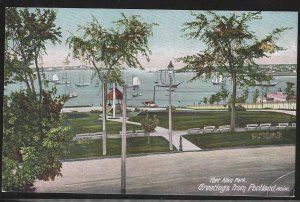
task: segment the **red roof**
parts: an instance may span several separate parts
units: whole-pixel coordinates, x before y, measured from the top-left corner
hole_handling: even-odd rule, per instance
[[[115,87],[116,99],[121,100],[123,99],[123,95],[121,91],[120,91],[116,88]],[[113,90],[112,90],[108,93],[107,98],[108,100],[112,100],[113,98]]]

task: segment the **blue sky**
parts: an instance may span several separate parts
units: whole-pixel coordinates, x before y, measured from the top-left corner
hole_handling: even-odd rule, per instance
[[[184,64],[175,63],[174,59],[182,56],[194,54],[205,48],[204,44],[197,40],[188,40],[182,36],[182,24],[193,19],[189,11],[183,10],[155,10],[103,9],[85,9],[63,8],[56,8],[57,16],[56,25],[61,27],[63,33],[62,44],[57,46],[49,45],[47,48],[48,55],[43,56],[43,62],[44,66],[61,66],[68,53],[71,52],[65,42],[70,33],[77,33],[77,26],[86,24],[91,21],[92,15],[95,16],[102,25],[107,28],[112,27],[112,22],[120,18],[122,12],[126,15],[140,15],[143,20],[150,23],[158,23],[159,25],[154,27],[153,31],[153,35],[149,40],[149,46],[152,53],[149,63],[141,59],[143,66],[147,69],[158,69],[166,67],[171,59],[173,60],[175,68],[181,68]],[[283,33],[278,43],[285,48],[287,50],[276,53],[269,58],[260,59],[257,63],[270,64],[286,63],[293,64],[297,63],[297,42],[298,16],[298,12],[262,12],[262,19],[249,23],[249,28],[257,34],[258,38],[263,37],[277,27],[288,26],[294,28]],[[76,65],[81,64],[81,61],[71,60],[70,65]],[[215,12],[227,15],[234,12],[231,11]],[[200,13],[205,11],[196,11]],[[238,14],[241,12],[234,11]]]

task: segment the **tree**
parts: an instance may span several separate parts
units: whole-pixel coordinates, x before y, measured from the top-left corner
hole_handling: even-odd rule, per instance
[[[64,127],[62,123],[62,117],[59,112],[63,106],[64,97],[54,97],[54,92],[43,92],[43,103],[40,105],[38,99],[31,94],[24,90],[19,92],[13,92],[10,97],[6,96],[4,100],[3,115],[4,119],[3,142],[3,189],[7,191],[32,191],[33,182],[37,179],[42,180],[54,180],[55,177],[61,175],[60,171],[62,165],[60,161],[64,154],[66,144],[70,141],[71,137],[68,131],[68,127]]]
[[[140,121],[142,122],[140,122],[142,127],[143,127],[145,135],[146,133],[148,137],[148,144],[150,144],[150,133],[153,132],[159,123],[159,119],[154,114],[152,118],[148,116],[148,113],[147,116]]]
[[[289,109],[291,104],[291,103],[290,101],[293,95],[294,97],[295,93],[295,90],[294,92],[293,87],[295,84],[291,82],[286,82],[286,86],[287,85],[285,89],[285,92],[287,96],[286,99],[287,100],[289,104]]]
[[[38,79],[39,99],[40,103],[42,102],[43,78],[42,70],[39,65],[38,60],[42,58],[43,54],[46,54],[46,44],[50,43],[54,44],[62,42],[60,40],[61,34],[60,27],[56,27],[55,23],[56,15],[55,11],[48,9],[44,9],[42,10],[37,8],[34,12],[30,12],[28,8],[22,9],[18,9],[12,7],[6,8],[5,17],[6,54],[5,54],[7,65],[6,71],[15,73],[13,79],[20,82],[24,82],[30,93],[37,94],[33,80]],[[29,67],[34,64],[36,73]]]
[[[125,66],[143,68],[139,60],[140,56],[144,56],[149,62],[149,56],[151,53],[148,47],[148,39],[152,34],[152,28],[155,24],[146,23],[140,20],[140,17],[135,15],[127,17],[122,13],[122,18],[114,23],[114,27],[110,29],[106,29],[99,23],[95,17],[85,26],[79,26],[78,31],[83,32],[83,36],[77,36],[73,35],[68,38],[67,42],[72,52],[73,57],[92,65],[95,69],[96,76],[102,81],[102,115],[103,155],[106,155],[106,118],[107,88],[107,84],[112,74],[121,76],[121,71]]]
[[[206,97],[203,98],[203,103],[206,105],[208,102],[208,98]]]
[[[231,103],[231,130],[235,131],[235,107],[237,95],[237,86],[245,87],[258,81],[268,81],[272,78],[261,73],[259,68],[255,61],[255,59],[266,57],[275,52],[284,49],[278,46],[275,42],[283,31],[290,29],[286,27],[282,28],[277,28],[262,39],[258,39],[253,32],[249,30],[248,22],[261,19],[260,12],[244,12],[239,15],[235,14],[225,15],[219,15],[209,10],[206,14],[200,13],[192,13],[192,15],[195,19],[193,21],[184,23],[183,31],[188,33],[184,35],[189,39],[198,39],[205,43],[207,47],[205,49],[194,55],[178,58],[177,61],[181,61],[186,64],[184,68],[186,71],[191,70],[195,70],[196,72],[194,79],[198,78],[205,74],[205,79],[210,79],[214,76],[222,75],[223,78],[227,76],[231,77],[232,84]]]
[[[260,90],[256,89],[253,94],[253,95],[252,101],[255,105],[257,101],[257,99],[259,96],[259,91]]]
[[[26,84],[26,90],[15,91],[9,95],[4,95],[3,104],[3,114],[4,120],[2,157],[3,173],[2,189],[6,191],[33,191],[33,184],[36,179],[43,180],[54,180],[56,176],[61,175],[60,171],[62,165],[60,161],[65,151],[65,146],[71,138],[68,132],[69,128],[63,126],[61,110],[68,97],[62,96],[56,96],[56,88],[48,91],[43,89],[43,83],[39,82],[40,95],[38,99],[35,91],[34,80],[36,80],[34,72],[30,67],[32,63],[37,62],[37,57],[41,54],[40,50],[45,52],[46,35],[51,35],[52,29],[54,27],[55,13],[49,10],[40,11],[38,8],[35,13],[31,13],[26,9],[7,8],[5,22],[6,33],[5,38],[5,53],[4,70],[5,74],[4,85],[6,86],[14,82],[21,82]],[[42,78],[42,73],[37,71],[37,77]],[[51,39],[56,41],[55,37]],[[52,26],[44,27],[48,25]],[[36,66],[36,69],[40,67]]]

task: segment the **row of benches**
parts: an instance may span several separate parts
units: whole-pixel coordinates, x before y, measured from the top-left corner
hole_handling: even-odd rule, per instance
[[[230,131],[230,125],[222,125],[217,128],[215,127],[217,126],[205,126],[203,129],[203,130],[200,128],[192,128],[187,130],[187,133],[190,134],[197,134],[203,132],[203,133],[210,132],[223,132]],[[271,123],[264,123],[260,124],[247,124],[245,128],[245,130],[254,130],[258,129],[263,130],[267,130],[271,128]],[[291,126],[288,124],[290,123],[279,123],[276,127],[276,128],[281,129],[287,128],[289,127],[296,127],[296,123],[292,123]]]
[[[100,139],[102,138],[102,132],[98,132],[96,133],[92,133],[76,134],[76,135],[72,140],[72,141],[76,141],[84,139],[88,140],[87,139],[91,140]],[[127,136],[131,136],[135,137],[140,136],[144,136],[144,130],[131,130],[133,131],[128,131],[126,132]],[[121,130],[119,134],[122,135],[122,131]]]
[[[72,141],[76,141],[84,139],[94,140],[97,139],[101,139],[102,137],[102,132],[98,132],[96,133],[92,133],[76,134],[75,138],[74,136],[72,140]]]
[[[247,124],[245,128],[245,129],[249,130],[264,129],[270,129],[271,127],[271,123],[263,123],[261,124]],[[292,123],[290,126],[289,123],[280,123],[275,127],[279,129],[284,129],[290,127],[294,127],[292,128],[296,127],[296,123]]]
[[[216,127],[214,126],[205,126],[203,129],[203,130],[200,128],[192,128],[187,130],[187,133],[190,134],[195,134],[199,133],[203,131],[204,132],[212,132],[216,130],[218,133],[219,132],[223,132],[230,131],[230,125],[222,125],[220,126],[216,129]]]

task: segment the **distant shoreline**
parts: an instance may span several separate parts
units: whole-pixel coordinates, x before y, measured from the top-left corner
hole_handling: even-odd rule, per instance
[[[47,72],[51,71],[66,70],[91,70],[95,69],[93,67],[85,66],[81,67],[77,66],[72,66],[68,67],[51,67],[43,68],[45,72],[46,70]],[[275,72],[271,73],[268,73],[268,75],[273,76],[297,76],[297,72]],[[192,73],[196,71],[181,72],[178,72],[175,70],[176,73]],[[157,71],[158,70],[146,71],[145,69],[145,72],[149,72],[152,73]],[[35,71],[35,68],[32,68],[33,71]]]

